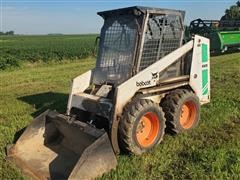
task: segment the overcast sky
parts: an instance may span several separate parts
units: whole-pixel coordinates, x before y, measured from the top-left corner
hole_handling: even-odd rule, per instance
[[[186,15],[185,24],[188,24],[192,20],[197,18],[208,19],[219,19],[224,13],[225,9],[231,5],[235,4],[237,0],[184,0],[148,0],[144,1],[128,0],[130,1],[122,0],[79,0],[0,0],[1,2],[0,6],[1,16],[0,30],[5,32],[6,31],[13,30],[18,34],[37,34],[60,33],[69,34],[92,33],[98,33],[103,23],[102,18],[96,14],[99,11],[107,10],[138,5],[144,6],[166,8],[173,9],[186,10]]]

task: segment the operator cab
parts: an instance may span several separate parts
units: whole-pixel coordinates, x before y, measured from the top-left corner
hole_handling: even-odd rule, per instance
[[[130,78],[134,75],[181,46],[182,44],[184,28],[183,23],[185,13],[182,11],[135,6],[132,7],[101,12],[97,13],[104,19],[104,24],[101,30],[100,40],[96,66],[93,77],[93,83],[97,85],[109,84],[116,86]],[[180,63],[178,63],[178,67],[173,68],[174,74],[177,76],[180,71]],[[167,76],[171,75],[170,71]]]

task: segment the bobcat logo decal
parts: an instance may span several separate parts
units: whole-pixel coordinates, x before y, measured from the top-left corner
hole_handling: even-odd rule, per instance
[[[158,77],[158,72],[154,73],[152,73],[152,79],[157,79]]]

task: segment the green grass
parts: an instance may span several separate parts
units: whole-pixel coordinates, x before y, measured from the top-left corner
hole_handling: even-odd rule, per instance
[[[102,179],[153,179],[166,178],[187,179],[191,178],[198,179],[204,179],[208,177],[216,179],[234,178],[239,180],[240,176],[240,92],[240,53],[230,54],[211,58],[211,103],[202,106],[201,117],[201,121],[199,127],[188,133],[175,136],[166,135],[163,141],[160,145],[150,152],[141,156],[132,156],[122,155],[118,156],[118,165],[117,169],[103,176]],[[1,179],[20,179],[24,177],[18,169],[5,160],[5,145],[13,143],[16,139],[16,133],[30,123],[31,119],[42,112],[47,108],[56,109],[61,112],[65,112],[70,79],[94,66],[94,61],[91,59],[70,63],[36,67],[28,67],[12,71],[4,71],[0,73],[0,144],[1,148],[0,159],[1,164],[0,175]]]
[[[50,61],[55,61],[70,60],[86,58],[93,55],[94,43],[97,35],[44,35],[40,36],[0,36],[0,70],[15,66],[20,66],[23,61],[34,62],[38,62],[38,61],[46,63]]]

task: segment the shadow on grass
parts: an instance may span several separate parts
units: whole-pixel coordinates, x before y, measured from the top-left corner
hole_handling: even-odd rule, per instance
[[[211,56],[214,57],[225,55],[236,53],[239,53],[240,51],[238,48],[234,48],[230,49],[224,52],[218,52],[220,51],[216,52],[211,52]]]
[[[29,104],[35,107],[36,111],[31,114],[32,117],[35,118],[44,112],[48,109],[52,110],[56,110],[61,113],[64,113],[67,105],[68,95],[68,94],[52,92],[47,92],[43,93],[31,95],[19,97],[18,100],[20,100]],[[26,127],[24,127],[24,128],[15,133],[13,143],[15,144],[16,142],[26,129]]]
[[[52,92],[46,92],[44,93],[43,93],[31,95],[20,97],[17,99],[29,104],[33,106],[36,110],[35,112],[31,114],[33,117],[34,118],[36,117],[48,109],[55,110],[56,110],[59,112],[64,113],[64,112],[66,109],[68,97],[68,94]]]
[[[15,144],[22,134],[23,134],[27,127],[25,127],[21,129],[14,134],[13,144]]]

